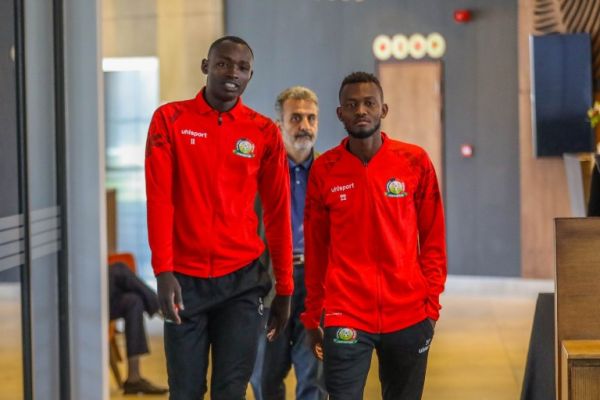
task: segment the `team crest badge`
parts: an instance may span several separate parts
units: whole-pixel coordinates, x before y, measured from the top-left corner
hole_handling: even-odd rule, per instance
[[[355,344],[357,341],[357,333],[355,329],[349,328],[339,328],[336,333],[336,337],[333,339],[335,343],[342,344]]]
[[[237,155],[243,157],[248,158],[252,158],[256,155],[254,153],[255,147],[254,142],[253,144],[250,140],[243,138],[241,139],[240,139],[236,142],[236,146],[233,152]]]
[[[405,184],[395,178],[391,178],[391,179],[387,181],[386,187],[386,191],[385,195],[388,197],[393,197],[395,198],[408,196],[405,190]]]

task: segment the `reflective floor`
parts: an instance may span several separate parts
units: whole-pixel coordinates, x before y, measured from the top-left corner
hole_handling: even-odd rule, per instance
[[[530,281],[515,279],[486,279],[451,277],[448,283],[447,291],[442,298],[443,309],[431,350],[423,400],[496,400],[519,399],[537,292],[553,291],[553,284],[549,281]],[[166,382],[164,362],[159,326],[151,323],[152,354],[142,361],[143,373],[154,382],[161,383]],[[376,356],[374,357],[364,396],[365,399],[381,399]],[[287,380],[287,399],[294,399],[295,376],[291,373]],[[113,399],[126,399],[131,397],[119,395],[113,380],[111,392]],[[248,399],[254,399],[252,392],[248,389]]]
[[[0,391],[0,400],[15,400],[23,398],[22,360],[21,323],[20,290],[20,285],[15,283],[2,283],[0,286],[0,330],[3,338],[0,342],[0,382],[2,382],[2,388]]]
[[[519,398],[537,293],[554,290],[551,281],[529,281],[514,279],[477,279],[452,277],[449,281],[447,291],[442,298],[443,309],[431,350],[423,400],[503,400]],[[21,398],[21,353],[19,291],[0,287],[0,330],[3,334],[3,339],[0,343],[0,366],[2,386],[0,400],[11,400]],[[152,320],[147,324],[151,343],[151,354],[142,359],[142,374],[156,384],[167,384],[161,333],[161,322]],[[377,363],[374,357],[365,392],[364,399],[380,399],[380,390],[377,374]],[[132,397],[121,395],[111,374],[110,383],[111,399],[127,399]],[[288,399],[293,399],[294,377],[291,373],[287,380]],[[249,389],[247,399],[254,399]],[[121,368],[124,376],[126,366],[122,363]],[[152,396],[158,400],[168,396]]]

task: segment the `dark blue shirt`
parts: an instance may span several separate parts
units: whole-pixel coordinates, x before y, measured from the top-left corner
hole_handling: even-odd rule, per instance
[[[293,233],[293,251],[295,254],[300,253],[304,253],[304,225],[303,225],[305,201],[308,177],[308,174],[314,158],[311,152],[311,156],[304,162],[297,164],[292,160],[288,158],[290,173],[291,203],[292,235]]]

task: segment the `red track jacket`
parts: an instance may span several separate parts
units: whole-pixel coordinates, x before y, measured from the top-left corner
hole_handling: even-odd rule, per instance
[[[253,208],[258,189],[263,204],[265,229],[276,278],[276,293],[289,296],[293,291],[289,177],[286,154],[279,131],[272,121],[243,105],[241,99],[229,112],[221,113],[207,105],[202,90],[194,99],[166,104],[156,110],[149,128],[146,153],[146,183],[149,241],[152,252],[152,263],[155,274],[170,271],[203,278],[224,276],[243,267],[259,257],[264,250],[264,245],[257,233],[257,217]]]
[[[443,291],[446,274],[445,232],[442,202],[434,169],[426,153],[419,147],[390,139],[382,132],[383,145],[367,165],[347,150],[348,139],[316,160],[309,176],[305,214],[305,279],[307,291],[306,309],[301,318],[307,330],[318,327],[323,309],[325,326],[339,326],[355,328],[371,333],[387,333],[403,329],[428,317],[437,320],[439,316],[439,295]]]

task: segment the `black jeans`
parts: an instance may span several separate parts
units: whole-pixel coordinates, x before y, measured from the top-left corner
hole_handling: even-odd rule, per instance
[[[256,260],[246,267],[222,277],[205,279],[175,274],[181,286],[185,309],[179,313],[183,324],[164,323],[164,337],[170,395],[170,400],[194,400],[203,399],[207,389],[206,375],[210,348],[212,370],[211,387],[211,400],[232,400],[245,399],[246,388],[254,366],[257,342],[262,310],[262,297],[268,293],[271,283],[267,270]]]
[[[395,332],[384,334],[372,334],[357,330],[341,327],[329,327],[325,329],[324,350],[324,366],[326,387],[331,400],[363,400],[363,394],[372,356],[372,350],[376,349],[379,361],[379,376],[382,386],[383,400],[421,400],[427,363],[428,351],[433,335],[433,328],[430,322],[426,319],[416,324]]]

